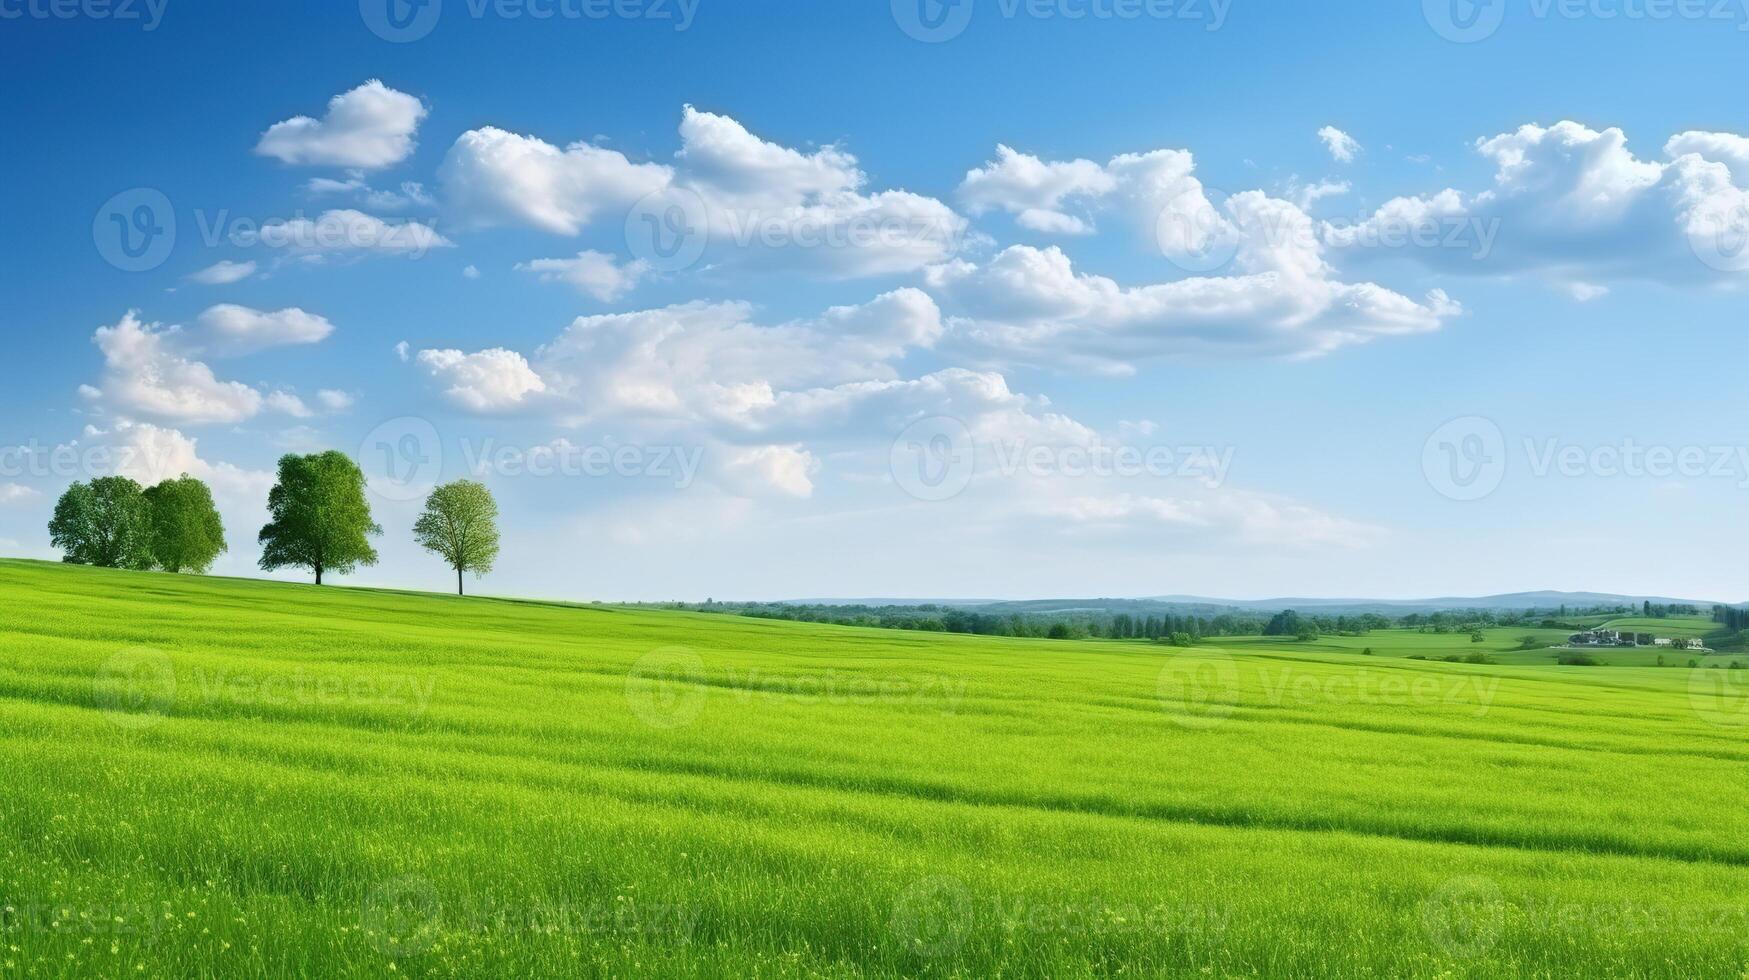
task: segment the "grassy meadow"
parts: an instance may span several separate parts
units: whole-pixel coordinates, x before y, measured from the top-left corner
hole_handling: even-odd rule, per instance
[[[707,615],[300,586],[0,561],[0,976],[671,976],[1744,977],[1749,953],[1749,671],[1457,664],[1407,659],[1421,634],[1222,644],[1184,651],[1145,643],[1017,640],[832,627]],[[1503,631],[1477,647],[1516,646],[1525,631]]]

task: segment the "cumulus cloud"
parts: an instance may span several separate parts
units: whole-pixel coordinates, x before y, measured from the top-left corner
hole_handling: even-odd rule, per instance
[[[577,141],[562,150],[537,138],[487,127],[463,133],[450,149],[438,174],[447,204],[464,223],[476,227],[518,224],[561,235],[576,236],[604,210],[620,221],[631,204],[670,185],[672,170],[664,165],[631,162],[624,154]]]
[[[724,459],[717,475],[727,485],[743,495],[752,496],[769,493],[787,497],[804,499],[812,496],[814,489],[813,477],[820,467],[819,459],[799,445],[766,445],[762,446],[730,448],[722,453]]]
[[[175,351],[171,345],[179,330],[141,322],[137,311],[129,311],[117,324],[98,328],[93,339],[104,356],[106,372],[101,392],[117,409],[183,423],[231,423],[246,420],[259,412],[264,401],[260,393],[245,384],[218,380],[209,366]]]
[[[302,217],[265,222],[257,234],[262,245],[306,257],[318,257],[329,254],[395,254],[419,257],[436,248],[453,247],[453,243],[430,226],[416,221],[387,222],[380,218],[352,209],[336,209],[323,212],[316,220]]]
[[[653,218],[676,216],[683,227],[671,230],[711,249],[709,261],[768,264],[848,277],[911,272],[954,254],[967,222],[940,201],[896,189],[869,193],[855,157],[834,145],[809,154],[756,137],[736,120],[686,106],[679,129],[682,146],[671,164],[633,162],[621,153],[581,141],[561,149],[542,140],[488,127],[464,133],[451,148],[439,174],[445,200],[460,223],[469,226],[517,224],[572,237],[596,223],[639,232],[635,214]]]
[[[1749,270],[1749,167],[1748,140],[1729,133],[1684,132],[1666,142],[1663,160],[1643,159],[1631,151],[1625,132],[1616,128],[1597,130],[1565,120],[1550,127],[1532,124],[1476,142],[1476,150],[1496,167],[1492,186],[1474,193],[1448,188],[1431,194],[1392,199],[1359,224],[1325,226],[1323,238],[1348,256],[1398,254],[1445,272],[1502,276],[1537,273],[1569,289],[1576,298],[1595,298],[1606,282],[1633,279],[1676,283],[1728,281]]]
[[[249,278],[257,271],[257,264],[253,261],[237,262],[223,260],[187,276],[187,280],[204,285],[227,285]]]
[[[265,312],[234,304],[218,304],[200,314],[198,322],[211,336],[218,352],[233,354],[249,353],[279,346],[316,344],[327,338],[335,328],[326,318],[294,307],[274,312]]]
[[[1077,272],[1062,250],[1013,246],[982,267],[964,265],[934,269],[930,282],[957,314],[950,321],[951,340],[983,360],[1072,366],[1104,373],[1129,374],[1143,361],[1173,354],[1311,356],[1381,337],[1436,330],[1461,308],[1437,289],[1421,303],[1371,283],[1352,284],[1333,281],[1316,255],[1281,249],[1250,256],[1251,273],[1224,277],[1195,277],[1140,287],[1124,287],[1105,277]]]
[[[332,389],[322,389],[317,391],[317,401],[324,410],[333,413],[339,413],[347,411],[355,404],[355,397],[348,392]]]
[[[301,115],[273,125],[262,136],[254,152],[291,164],[376,169],[400,163],[415,149],[414,135],[428,111],[419,99],[387,87],[381,81],[373,80],[331,99],[322,120]]]
[[[1049,162],[998,144],[996,160],[967,172],[957,194],[973,216],[999,209],[1015,216],[1018,225],[1037,231],[1064,234],[1086,234],[1093,230],[1090,220],[1064,211],[1065,203],[1078,200],[1084,203],[1107,195],[1116,188],[1117,179],[1101,165],[1089,160]]]
[[[649,264],[641,259],[621,264],[612,256],[593,250],[584,250],[571,259],[539,259],[517,265],[516,269],[536,273],[542,282],[563,282],[603,302],[610,302],[630,291],[649,271]]]
[[[1334,160],[1341,163],[1351,163],[1363,149],[1354,138],[1336,127],[1327,125],[1321,128],[1317,135]]]
[[[429,349],[420,351],[416,359],[444,389],[444,394],[455,404],[475,412],[499,412],[523,407],[547,388],[521,354],[501,348],[494,348],[468,354],[456,349]]]
[[[17,503],[40,496],[39,491],[25,485],[13,483],[0,483],[0,506],[4,506]]]

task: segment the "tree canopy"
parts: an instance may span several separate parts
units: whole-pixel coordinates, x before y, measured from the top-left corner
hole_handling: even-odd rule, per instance
[[[151,547],[151,526],[149,508],[139,483],[126,477],[110,476],[93,479],[88,483],[74,483],[59,499],[49,526],[51,543],[63,551],[63,561],[68,563],[138,570],[150,569],[154,563]]]
[[[436,488],[429,496],[424,511],[414,526],[415,537],[423,547],[440,555],[456,571],[458,594],[463,594],[463,572],[471,571],[480,576],[490,571],[499,551],[498,508],[489,490],[477,481],[461,480]]]
[[[150,510],[150,552],[157,567],[172,573],[191,572],[204,574],[227,548],[222,521],[218,513],[209,488],[203,481],[185,475],[178,479],[167,480],[145,491],[143,495]]]
[[[309,455],[286,455],[278,462],[278,480],[268,496],[269,523],[260,531],[259,541],[264,548],[259,566],[264,570],[294,567],[311,569],[319,586],[325,572],[348,573],[361,566],[375,565],[378,557],[367,536],[381,534],[381,528],[372,519],[365,493],[365,475],[354,461],[338,450]]]

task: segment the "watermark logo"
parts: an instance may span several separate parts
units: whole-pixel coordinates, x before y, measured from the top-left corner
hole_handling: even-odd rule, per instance
[[[673,273],[690,268],[702,258],[709,240],[710,222],[707,206],[700,194],[685,188],[670,188],[646,196],[633,205],[627,215],[624,228],[627,245],[632,254],[655,271]]]
[[[1689,671],[1688,694],[1691,707],[1705,722],[1723,728],[1741,728],[1749,726],[1749,675],[1749,670],[1715,668],[1696,668]]]
[[[1230,655],[1217,651],[1198,651],[1193,654],[1172,657],[1160,671],[1156,684],[1157,696],[1175,723],[1193,730],[1210,730],[1227,720],[1236,710],[1240,687],[1238,667]]]
[[[625,687],[625,699],[633,715],[651,727],[662,730],[675,730],[692,724],[702,712],[707,695],[705,661],[694,651],[684,647],[673,646],[653,650],[635,662],[628,674]]]
[[[1448,880],[1421,902],[1420,908],[1422,925],[1429,938],[1441,949],[1455,958],[1468,959],[1484,954],[1499,940],[1504,930],[1507,905],[1500,888],[1490,878],[1466,876]]]
[[[917,499],[930,502],[940,502],[956,497],[968,487],[976,469],[976,449],[969,429],[958,418],[934,416],[918,420],[905,428],[894,441],[890,450],[890,470],[894,480],[905,492]]]
[[[1451,420],[1432,433],[1425,442],[1422,455],[1423,474],[1429,485],[1446,498],[1459,501],[1474,501],[1488,496],[1497,489],[1505,476],[1507,461],[1504,435],[1498,426],[1488,418],[1469,416]]]
[[[970,23],[974,8],[974,0],[892,0],[891,4],[894,20],[905,34],[916,40],[926,43],[941,43],[952,40],[962,34]]]
[[[1201,275],[1219,271],[1234,261],[1241,244],[1241,233],[1226,217],[1228,196],[1225,192],[1194,184],[1166,202],[1157,217],[1154,230],[1156,245],[1171,263],[1187,273]]]
[[[1710,204],[1699,209],[1689,216],[1686,229],[1686,235],[1691,251],[1702,263],[1715,270],[1730,273],[1749,271],[1749,207],[1740,202],[1728,205]]]
[[[1492,36],[1504,23],[1506,0],[1423,0],[1423,13],[1427,22],[1439,36],[1454,43],[1466,44],[1482,41]]]
[[[154,32],[162,22],[169,0],[0,0],[0,21],[24,19],[47,20],[69,20],[84,19],[100,21],[137,22],[146,33]]]
[[[379,37],[392,43],[408,43],[423,39],[433,31],[442,14],[442,0],[359,0],[360,16],[370,30]]]
[[[904,948],[914,955],[930,958],[951,955],[963,945],[974,923],[974,896],[964,883],[952,877],[938,876],[918,881],[904,890],[895,900],[889,923],[891,932]]]
[[[426,419],[415,417],[400,417],[378,424],[361,442],[357,456],[366,475],[370,489],[385,500],[403,502],[421,499],[434,489],[443,469],[443,452],[442,441],[434,425]]]
[[[140,730],[154,726],[171,714],[176,702],[177,681],[170,657],[162,651],[150,648],[138,647],[121,651],[108,659],[100,666],[94,682],[94,700],[109,721],[123,729]]]
[[[380,952],[392,957],[412,956],[427,951],[436,943],[441,927],[441,903],[434,887],[426,880],[416,877],[405,877],[379,885],[364,898],[360,912],[360,928],[365,936]]]
[[[1233,0],[993,0],[996,11],[1004,20],[1121,21],[1149,20],[1195,22],[1211,33],[1224,27]],[[923,43],[942,43],[954,39],[965,31],[972,17],[975,0],[891,0],[892,16],[903,33]]]
[[[170,256],[176,240],[176,217],[170,200],[160,191],[150,188],[136,188],[114,195],[98,211],[93,222],[93,238],[100,255],[114,267],[125,272],[146,272],[161,266]]]

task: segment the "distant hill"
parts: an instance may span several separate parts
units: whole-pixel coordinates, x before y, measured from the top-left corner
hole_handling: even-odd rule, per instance
[[[1212,616],[1230,612],[1271,613],[1289,609],[1332,615],[1374,613],[1389,615],[1472,609],[1506,611],[1607,606],[1639,606],[1648,601],[1656,605],[1689,604],[1706,611],[1721,601],[1589,592],[1533,591],[1480,596],[1400,599],[1290,597],[1249,600],[1180,595],[1133,598],[1104,598],[1005,600],[896,598],[859,598],[784,600],[789,605],[869,606],[873,607],[932,605],[972,609],[988,613],[1054,614],[1073,613],[1132,613]]]

